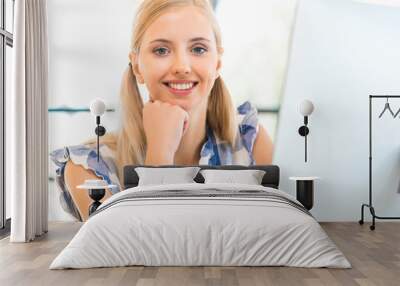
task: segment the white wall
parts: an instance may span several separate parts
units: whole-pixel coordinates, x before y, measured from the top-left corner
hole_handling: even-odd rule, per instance
[[[299,5],[295,28],[286,86],[282,104],[274,161],[281,167],[281,187],[294,195],[295,183],[288,180],[288,176],[307,175],[323,178],[315,184],[315,205],[312,212],[319,221],[354,221],[360,219],[360,207],[362,202],[368,202],[368,94],[400,94],[400,8],[357,3],[347,0],[302,0]],[[387,117],[378,120],[378,116],[384,105],[385,100],[374,103],[373,170],[374,201],[377,214],[383,216],[400,216],[400,196],[398,192],[400,175],[400,118],[395,119]],[[298,135],[297,130],[302,123],[302,118],[298,111],[298,103],[305,98],[312,100],[316,108],[310,119],[309,162],[304,164],[304,138]],[[392,105],[396,111],[400,108],[400,100],[393,100]]]

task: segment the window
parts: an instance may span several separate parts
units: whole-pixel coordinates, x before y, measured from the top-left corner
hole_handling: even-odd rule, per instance
[[[14,9],[14,0],[0,0],[0,78],[0,236],[1,236],[9,232],[11,211],[10,213],[10,194],[6,192],[5,183],[5,153],[5,134],[6,124],[5,120],[6,100],[7,95],[11,92],[11,82],[12,60],[13,35]]]
[[[260,123],[264,126],[274,140],[286,73],[290,42],[297,0],[250,0],[246,1],[236,0],[218,0],[216,8],[217,19],[221,28],[222,38],[222,43],[224,50],[221,75],[230,91],[234,102],[236,106],[248,99],[258,110]]]

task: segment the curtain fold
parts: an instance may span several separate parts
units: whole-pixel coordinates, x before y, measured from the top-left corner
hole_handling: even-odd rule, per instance
[[[10,118],[11,124],[10,137],[10,163],[11,211],[11,229],[10,242],[28,242],[48,231],[48,145],[47,138],[48,128],[47,109],[48,87],[48,62],[47,5],[46,0],[20,0],[15,2],[14,35],[14,46],[13,50],[14,68],[12,76],[12,92]]]

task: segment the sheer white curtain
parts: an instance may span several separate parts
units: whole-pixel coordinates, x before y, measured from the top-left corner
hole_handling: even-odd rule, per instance
[[[10,162],[11,212],[11,231],[10,242],[25,242],[30,241],[46,232],[48,228],[48,186],[47,181],[48,159],[47,128],[48,67],[47,10],[47,0],[17,0],[15,4],[14,41],[14,64],[11,103],[8,119],[10,123],[9,133],[10,139]]]

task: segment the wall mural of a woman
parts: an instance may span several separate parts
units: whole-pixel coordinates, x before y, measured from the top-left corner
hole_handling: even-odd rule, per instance
[[[86,217],[75,203],[80,200],[84,206],[88,201],[83,192],[68,192],[84,177],[100,177],[111,183],[121,185],[119,180],[123,166],[129,164],[176,164],[181,165],[198,163],[215,165],[236,164],[248,165],[257,164],[270,164],[272,160],[273,145],[271,139],[274,135],[283,83],[293,15],[296,1],[266,1],[261,10],[275,10],[266,17],[257,12],[256,3],[246,3],[245,8],[240,1],[220,1],[212,1],[210,8],[205,8],[207,1],[170,1],[171,8],[151,19],[152,11],[158,1],[145,1],[134,23],[128,60],[125,64],[120,103],[113,94],[106,94],[106,103],[116,107],[116,113],[109,115],[115,123],[120,115],[122,123],[107,127],[107,116],[102,121],[109,133],[102,139],[101,154],[103,158],[97,164],[94,141],[89,141],[92,128],[81,127],[66,134],[60,134],[60,125],[70,123],[79,116],[88,118],[88,114],[76,114],[60,120],[60,115],[53,113],[57,128],[50,128],[50,147],[52,160],[57,166],[57,176],[52,163],[50,173],[59,178],[65,174],[72,174],[73,181],[63,178],[61,186],[65,209],[75,216]],[[91,93],[74,99],[66,97],[61,94],[50,100],[65,105],[87,105],[93,97]],[[95,78],[83,82],[71,76],[69,85],[77,85],[83,90],[99,84]],[[56,41],[62,41],[55,29],[51,41],[54,47],[54,63],[66,56],[57,49]],[[108,17],[94,16],[117,27],[121,25],[105,10],[98,11]],[[96,54],[101,55],[101,47],[97,52],[87,53],[86,62],[95,61]],[[241,15],[242,23],[231,21],[244,8],[249,10]],[[265,24],[265,31],[255,26],[263,18],[270,18]],[[155,142],[164,142],[167,148],[148,148]],[[79,62],[79,55],[69,54],[69,58]],[[63,23],[62,19],[55,17],[48,22]],[[54,4],[48,7],[56,12],[59,7]],[[94,48],[88,43],[88,47],[84,43],[81,49]],[[79,69],[80,62],[76,67],[70,66],[71,70]],[[115,55],[116,62],[124,57]],[[195,154],[189,150],[196,145]],[[58,88],[68,85],[63,81]],[[90,66],[86,65],[81,68],[90,70]],[[63,49],[73,48],[72,43]],[[186,95],[182,89],[189,89]],[[54,212],[58,207],[50,207]],[[209,68],[215,65],[214,72]],[[196,37],[196,41],[187,41]],[[65,191],[73,196],[66,196]],[[87,28],[82,34],[91,30]],[[182,128],[171,128],[176,125]]]

